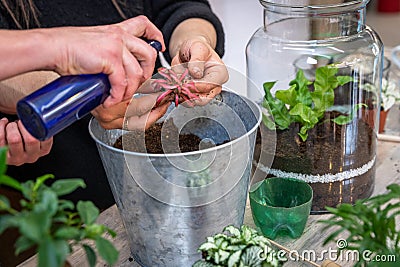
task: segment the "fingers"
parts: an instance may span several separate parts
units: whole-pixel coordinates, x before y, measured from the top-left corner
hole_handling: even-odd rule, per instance
[[[148,40],[155,40],[159,41],[162,45],[162,51],[165,51],[165,46],[163,36],[161,32],[147,17],[143,16],[139,16],[132,18],[118,24],[126,31],[126,32],[132,35],[146,38]]]
[[[144,77],[144,71],[140,65],[140,64],[132,54],[126,49],[124,49],[123,58],[123,64],[125,68],[127,83],[127,88],[123,97],[123,100],[127,100],[131,98],[134,94],[139,86],[143,81]]]
[[[189,40],[184,42],[180,48],[179,53],[172,61],[172,65],[177,69],[184,67],[188,68],[190,74],[193,78],[200,98],[194,101],[194,105],[205,105],[212,99],[221,92],[223,84],[228,80],[229,76],[227,69],[218,55],[209,45],[208,43],[199,39],[194,40]],[[186,64],[179,64],[184,63]]]
[[[148,113],[148,112],[152,110],[155,105],[157,98],[159,94],[158,93],[154,93],[154,94],[143,95],[137,98],[132,98],[127,110],[126,109],[125,117],[137,116],[141,116]]]
[[[133,98],[129,106],[125,115],[125,120],[124,128],[128,130],[141,130],[146,129],[164,115],[168,108],[170,104],[170,102],[155,107],[156,101],[160,93],[154,93],[152,94],[144,95],[138,98]]]
[[[134,57],[139,64],[142,69],[143,80],[146,80],[151,77],[155,66],[155,62],[157,57],[157,51],[151,46],[146,42],[138,38],[131,36],[127,36],[129,37],[125,40],[127,49]]]
[[[131,98],[141,83],[151,77],[157,56],[156,50],[147,43],[138,37],[142,37],[151,40],[158,40],[162,45],[162,50],[165,50],[165,46],[161,31],[144,16],[139,16],[117,24],[117,26],[122,28],[125,33],[127,33],[124,37],[124,46],[122,58],[124,70],[116,70],[119,71],[124,72],[126,84],[120,84],[121,78],[122,80],[121,74],[110,75],[109,77],[112,89],[110,92],[110,96],[104,103],[105,107],[109,107],[116,104],[121,101],[126,100]]]
[[[188,62],[188,67],[189,73],[193,78],[198,79],[202,78],[204,75],[204,71],[205,67],[204,64],[210,59],[211,55],[211,51],[213,50],[209,45],[205,43],[200,41],[196,41],[192,42],[188,40],[183,46],[179,53],[179,55],[181,62]],[[188,45],[190,47],[184,47]]]
[[[6,133],[5,129],[8,123],[8,119],[4,117],[0,121],[0,147],[8,145],[7,144],[6,137]]]
[[[53,138],[48,139],[45,141],[40,141],[33,137],[26,129],[23,125],[20,119],[17,123],[18,128],[22,136],[22,138],[24,145],[24,149],[27,154],[31,156],[31,162],[35,162],[38,158],[43,156],[49,154],[53,143]]]
[[[7,162],[9,164],[18,166],[23,164],[26,161],[24,153],[24,147],[21,134],[20,133],[16,122],[10,122],[6,127],[6,137],[8,149],[8,153]]]
[[[2,146],[6,145],[8,147],[7,164],[19,166],[25,163],[31,163],[35,162],[39,158],[49,153],[52,146],[53,140],[52,138],[42,142],[36,139],[30,135],[20,121],[14,122],[9,122],[4,118],[0,120],[0,141]]]
[[[90,74],[103,72],[108,75],[111,87],[110,95],[104,102],[104,107],[110,107],[117,104],[122,101],[130,99],[142,82],[151,77],[157,56],[157,51],[141,38],[156,40],[160,42],[164,51],[165,46],[161,31],[144,16],[139,16],[117,24],[100,26],[86,27],[65,27],[47,31],[48,34],[55,39],[57,44],[65,49],[59,49],[60,53],[55,69],[58,72],[63,75],[70,74]]]
[[[106,129],[113,129],[122,128],[123,123],[123,119],[125,115],[128,106],[131,100],[127,100],[125,101],[117,104],[110,107],[105,107],[102,105],[98,107],[91,112],[93,116],[97,119],[102,127]]]
[[[129,101],[125,101],[121,103],[108,108],[101,106],[92,111],[93,114],[99,122],[102,127],[106,129],[119,129],[123,128],[129,130],[143,129],[147,128],[165,114],[170,104],[170,102],[161,105],[157,107],[155,107],[156,100],[160,93],[152,93],[154,94],[143,95],[137,98],[133,98]]]
[[[158,120],[167,112],[168,108],[170,105],[170,103],[165,103],[161,105],[160,105],[153,109],[141,115],[134,115],[126,118],[125,125],[124,129],[129,130],[143,130],[148,128],[152,125]]]

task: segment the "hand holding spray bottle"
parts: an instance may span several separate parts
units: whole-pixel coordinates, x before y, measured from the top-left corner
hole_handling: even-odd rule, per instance
[[[39,140],[43,141],[53,136],[89,113],[98,106],[103,103],[108,96],[111,88],[107,75],[103,73],[97,74],[89,74],[62,76],[17,102],[17,113],[21,121],[30,134]],[[149,41],[148,43],[159,52],[163,46],[157,41]]]

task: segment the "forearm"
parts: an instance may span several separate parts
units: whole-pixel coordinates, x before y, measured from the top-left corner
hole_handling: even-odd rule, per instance
[[[27,95],[49,83],[60,76],[56,73],[51,71],[35,71],[19,75],[14,77],[0,82],[0,112],[8,114],[16,114],[16,104],[18,100]]]
[[[47,30],[43,29],[38,30],[30,30],[16,31],[0,30],[0,80],[1,80],[23,73],[34,70],[50,70],[56,68],[54,63],[57,56],[57,49],[53,44],[53,39]]]
[[[197,39],[202,40],[209,44],[213,48],[215,48],[217,40],[217,34],[215,29],[213,25],[208,21],[203,19],[197,18],[192,18],[183,21],[176,27],[171,36],[169,47],[169,52],[172,58],[177,54],[181,46],[185,41],[190,40],[195,40]]]

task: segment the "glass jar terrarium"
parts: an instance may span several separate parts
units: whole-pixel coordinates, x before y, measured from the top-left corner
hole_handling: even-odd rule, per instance
[[[263,123],[260,127],[261,138],[257,139],[262,143],[267,142],[276,137],[276,148],[270,145],[261,146],[261,154],[274,156],[272,165],[259,160],[255,161],[255,167],[269,176],[298,178],[309,183],[314,191],[312,213],[326,212],[325,206],[335,206],[340,203],[353,203],[358,199],[369,197],[374,188],[378,118],[380,107],[380,93],[382,74],[383,45],[376,33],[365,24],[365,10],[369,0],[259,0],[264,9],[264,26],[258,29],[251,38],[246,49],[248,83],[247,90],[248,97],[262,104],[265,111]],[[366,88],[377,88],[372,90]]]

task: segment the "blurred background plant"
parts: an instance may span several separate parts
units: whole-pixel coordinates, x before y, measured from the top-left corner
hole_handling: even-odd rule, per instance
[[[365,200],[358,200],[354,205],[348,204],[340,204],[335,208],[327,207],[326,209],[334,215],[330,219],[319,221],[327,226],[323,230],[333,228],[334,231],[328,236],[324,242],[326,244],[331,241],[338,241],[339,235],[343,233],[347,234],[345,250],[355,250],[359,252],[359,260],[355,266],[400,266],[400,226],[399,222],[400,210],[400,185],[396,184],[392,184],[387,187],[388,192]],[[374,257],[386,256],[386,262],[375,261]],[[368,257],[364,257],[366,251],[372,252]]]
[[[18,228],[20,235],[15,244],[15,253],[18,254],[34,246],[38,255],[37,267],[57,267],[64,266],[68,255],[72,253],[75,246],[82,246],[85,252],[90,266],[95,266],[97,259],[96,251],[108,264],[112,265],[117,261],[119,253],[111,242],[102,236],[106,233],[110,234],[114,238],[116,234],[112,230],[103,225],[96,223],[100,210],[90,201],[79,201],[76,206],[72,201],[60,199],[58,197],[71,193],[77,188],[86,186],[82,179],[65,179],[57,180],[48,187],[44,182],[55,177],[50,174],[39,177],[34,181],[29,181],[21,183],[5,174],[7,147],[0,147],[0,184],[10,187],[22,193],[24,198],[20,200],[21,210],[16,210],[5,196],[0,195],[0,234],[8,228]],[[95,245],[89,243],[88,240],[93,240]]]

